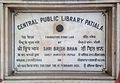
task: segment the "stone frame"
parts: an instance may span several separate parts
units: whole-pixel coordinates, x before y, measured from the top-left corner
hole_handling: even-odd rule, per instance
[[[17,2],[15,3],[7,3],[1,4],[2,9],[3,7],[1,18],[2,16],[1,25],[1,78],[8,80],[24,80],[41,80],[63,80],[95,80],[113,80],[117,78],[117,76],[119,65],[119,61],[118,42],[118,30],[119,24],[118,26],[119,19],[117,18],[118,16],[118,4],[113,3],[111,4],[106,4],[96,3],[98,4],[92,3],[89,4],[85,3],[47,3],[48,2],[43,3],[29,2],[31,3],[23,2]],[[46,10],[47,12],[52,11],[50,10],[56,11],[57,8],[58,12],[60,10],[65,10],[74,9],[71,11],[76,10],[87,10],[91,9],[92,7],[92,11],[97,9],[98,10],[106,10],[102,12],[105,13],[103,14],[108,13],[107,19],[109,20],[107,22],[106,20],[107,38],[107,48],[109,48],[105,50],[107,50],[107,71],[105,70],[103,74],[93,73],[81,73],[76,75],[76,73],[74,74],[69,74],[66,76],[63,74],[49,74],[41,73],[37,74],[33,73],[15,73],[12,69],[11,65],[12,57],[11,58],[12,52],[11,48],[12,46],[12,26],[13,28],[12,21],[12,12],[16,13],[19,12],[30,12],[42,11]],[[28,76],[27,77],[27,78],[24,77]]]

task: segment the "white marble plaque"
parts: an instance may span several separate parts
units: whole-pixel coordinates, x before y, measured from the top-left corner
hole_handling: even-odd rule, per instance
[[[21,71],[19,72],[26,71],[66,71],[64,72],[71,71],[93,71],[102,72],[102,71],[106,66],[106,59],[105,57],[106,55],[105,51],[106,49],[105,41],[106,42],[105,32],[106,34],[105,27],[105,16],[101,13],[103,12],[92,12],[88,13],[84,12],[76,13],[19,13],[15,15],[14,16],[14,22],[13,35],[14,39],[13,52],[13,60],[14,58],[13,66],[16,71]]]

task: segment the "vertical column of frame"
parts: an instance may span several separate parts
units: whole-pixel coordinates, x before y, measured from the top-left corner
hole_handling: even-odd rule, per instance
[[[116,22],[116,18],[117,20],[116,15],[116,4],[112,4],[114,5],[110,8],[109,9],[108,18],[108,23],[107,21],[108,25],[107,23],[108,27],[107,31],[108,29],[107,34],[108,34],[107,43],[108,41],[107,48],[107,53],[108,51],[107,56],[107,73],[111,76],[115,78],[116,74],[116,66],[117,68],[116,63],[116,55],[117,57],[116,53],[117,47],[116,49],[117,41],[117,37],[116,39],[117,34],[115,33],[117,33],[116,29],[117,31]]]
[[[13,43],[12,36],[12,28],[14,28],[13,26],[12,13],[12,12],[9,8],[8,11],[8,26],[9,24],[8,29],[8,75],[13,75],[14,72],[12,72],[13,68],[12,70],[12,41]]]
[[[0,76],[1,82],[4,78],[4,64],[5,66],[4,61],[4,9],[2,1],[0,4],[0,18],[1,16],[0,21],[1,19],[0,24],[0,74],[1,72]]]
[[[119,32],[120,26],[120,15],[119,17],[120,13],[120,3],[117,3],[117,16],[116,14],[117,18],[116,16],[117,22],[116,21],[117,27],[117,31],[116,29],[117,35],[117,51],[116,56],[117,54],[116,59],[116,64],[117,66],[116,69],[117,67],[116,72],[116,78],[117,80],[120,69],[120,54],[119,56],[120,52],[120,36]],[[119,77],[119,79],[120,79],[120,78]]]
[[[112,47],[111,49],[112,45],[112,40],[111,42],[112,38],[112,12],[111,8],[109,9],[108,10],[108,16],[106,22],[107,28],[106,32],[107,31],[106,33],[107,35],[106,39],[107,43],[107,50],[106,48],[107,52],[107,57],[106,55],[107,61],[107,72],[111,77],[112,75]]]
[[[112,46],[111,48],[113,49],[111,49],[112,53],[111,52],[112,58],[112,76],[115,77],[116,75],[115,71],[116,73],[116,64],[115,66],[116,60],[116,52],[117,48],[116,50],[117,39],[116,38],[117,34],[115,33],[117,33],[116,29],[117,31],[116,22],[116,4],[114,4],[112,8],[112,18],[111,16],[112,20],[112,34],[111,32],[112,36],[112,41],[111,39],[112,43],[111,42]]]
[[[12,56],[12,42],[11,44],[12,39],[11,36],[12,30],[11,25],[12,27],[12,20],[11,15],[12,17],[9,7],[8,8],[6,4],[5,6],[5,30],[4,35],[5,33],[5,40],[4,38],[5,44],[5,55],[4,53],[5,59],[5,76],[7,76],[11,74],[11,69],[12,71],[11,67],[12,69],[12,64],[11,60]]]
[[[2,10],[2,2],[0,2],[0,13],[1,13],[1,10]],[[1,82],[1,64],[0,64],[0,82]],[[1,29],[1,14],[0,14],[0,29]],[[1,54],[0,54],[0,62],[1,62]],[[0,41],[0,47],[1,47],[1,41]],[[1,35],[1,32],[0,32],[0,35]],[[0,53],[1,53],[1,50],[0,50]],[[0,39],[0,40],[2,40]],[[1,37],[0,37],[1,38]],[[1,49],[1,48],[0,49]]]
[[[4,61],[5,59],[5,66],[4,64],[5,68],[5,76],[8,76],[8,9],[5,5],[5,22],[4,20],[5,24],[5,28],[4,26],[5,29],[4,33],[5,35],[4,40],[5,44],[4,45],[5,49],[4,53],[5,51],[4,55],[5,57]]]
[[[11,75],[12,73],[12,13],[9,8],[9,6],[8,8],[6,4],[5,7],[5,76]]]

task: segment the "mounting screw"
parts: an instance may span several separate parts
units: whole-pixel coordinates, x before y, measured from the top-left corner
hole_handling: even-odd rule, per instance
[[[104,68],[101,70],[105,73],[107,73],[106,68]]]
[[[56,26],[56,30],[59,32],[62,32],[64,29],[63,25],[60,24]]]

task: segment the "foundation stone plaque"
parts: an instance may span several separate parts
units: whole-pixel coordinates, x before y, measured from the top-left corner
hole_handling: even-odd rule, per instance
[[[83,71],[87,72],[91,71],[102,72],[102,71],[106,66],[106,39],[105,16],[101,13],[103,12],[90,12],[62,13],[55,13],[57,12],[49,13],[43,13],[45,12],[39,13],[41,12],[35,13],[23,13],[21,12],[14,15],[14,23],[13,34],[14,38],[13,53],[14,51],[13,58],[13,67],[16,71],[20,72],[25,71],[34,71],[32,72],[39,71],[59,71],[63,72],[72,71],[74,72],[79,71]]]

